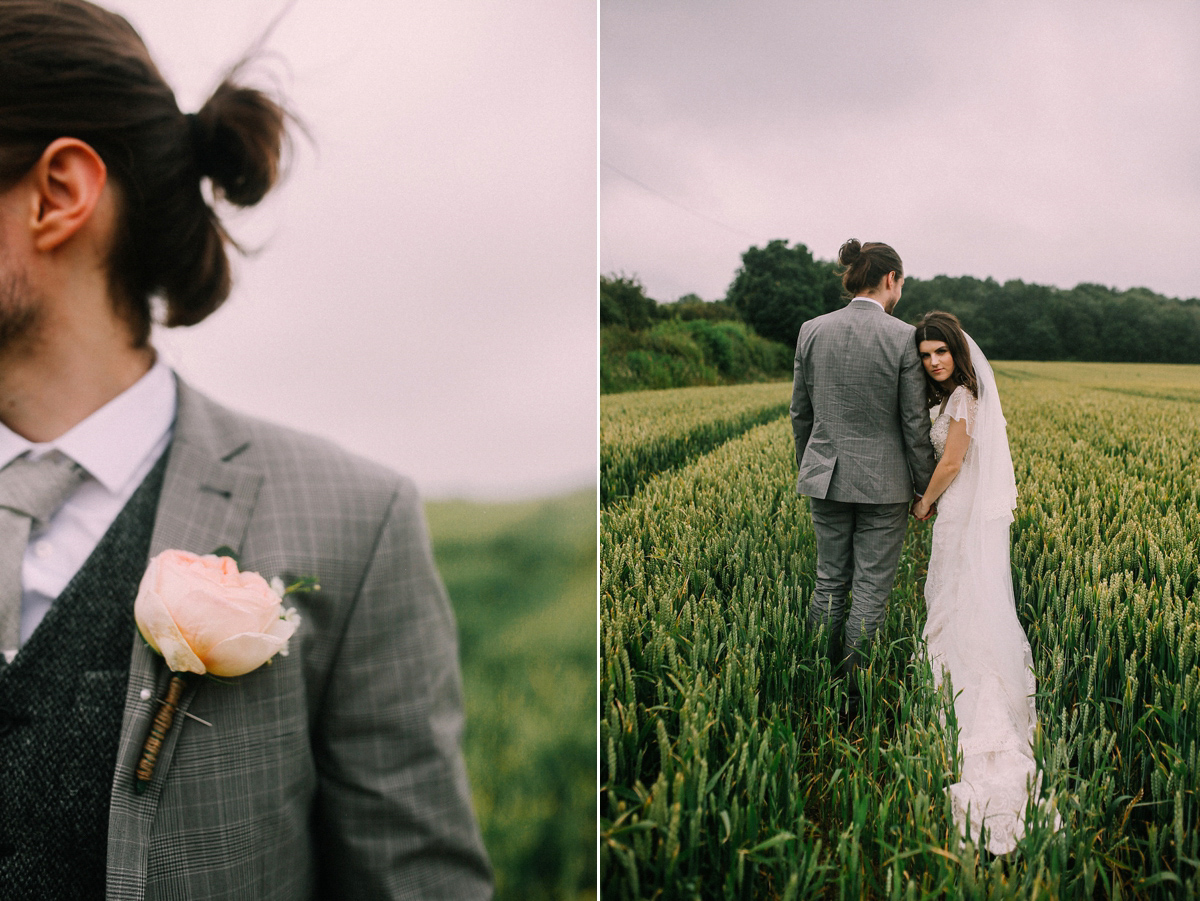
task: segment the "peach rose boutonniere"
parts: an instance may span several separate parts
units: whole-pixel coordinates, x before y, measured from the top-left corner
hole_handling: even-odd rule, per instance
[[[151,726],[137,770],[135,788],[140,792],[150,785],[157,756],[183,693],[187,674],[204,674],[226,678],[244,675],[271,661],[276,654],[287,655],[287,643],[301,622],[294,608],[284,608],[283,599],[295,591],[319,589],[314,579],[305,578],[286,588],[278,578],[269,583],[258,573],[241,571],[231,550],[223,548],[207,556],[180,550],[166,550],[151,560],[142,578],[133,610],[139,633],[153,651],[163,656],[173,674],[167,694]]]

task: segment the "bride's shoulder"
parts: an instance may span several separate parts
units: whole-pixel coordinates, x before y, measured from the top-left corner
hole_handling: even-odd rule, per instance
[[[954,419],[973,419],[977,406],[977,401],[975,397],[965,385],[959,385],[952,392],[947,402],[946,413]]]

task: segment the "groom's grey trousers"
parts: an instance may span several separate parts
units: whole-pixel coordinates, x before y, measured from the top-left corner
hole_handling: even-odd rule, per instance
[[[848,658],[843,663],[844,672],[852,671],[858,654],[883,623],[904,539],[908,505],[915,493],[924,492],[934,468],[924,378],[912,327],[890,316],[871,300],[854,299],[845,308],[805,322],[798,337],[791,413],[798,469],[797,492],[810,498],[818,560],[815,587],[807,615],[814,627],[827,622],[830,639],[841,633]]]
[[[814,628],[826,623],[828,633],[834,635],[843,630],[846,654],[868,644],[884,621],[887,600],[893,585],[905,534],[908,503],[888,504],[847,503],[810,497],[818,559],[815,588],[808,611],[808,620]],[[848,612],[846,602],[852,585],[853,589]]]

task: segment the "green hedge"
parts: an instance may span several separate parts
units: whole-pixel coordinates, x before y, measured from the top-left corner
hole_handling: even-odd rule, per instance
[[[789,347],[762,338],[741,322],[696,319],[688,321],[673,320],[660,323],[645,331],[635,331],[619,326],[606,326],[601,328],[601,393],[612,393],[635,390],[740,383],[785,378],[791,374],[794,354]]]

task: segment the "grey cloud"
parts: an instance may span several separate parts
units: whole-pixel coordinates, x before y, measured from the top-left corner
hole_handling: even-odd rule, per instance
[[[828,259],[848,235],[894,242],[915,274],[962,273],[1072,285],[1082,280],[1149,288],[1180,296],[1200,295],[1200,262],[1162,268],[1153,248],[1188,243],[1200,224],[1196,153],[1200,58],[1194,39],[1200,13],[1188,4],[1066,3],[642,3],[605,1],[602,22],[602,157],[683,205],[766,240],[780,236],[803,242]],[[720,297],[749,241],[660,201],[610,171],[601,171],[601,267],[636,272],[663,300],[690,291]]]

